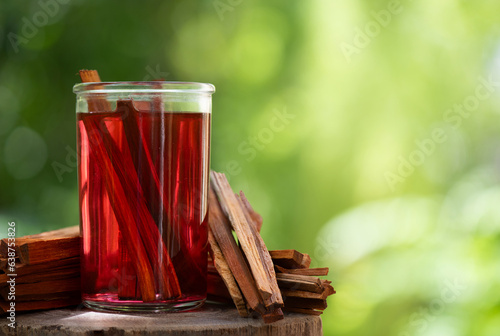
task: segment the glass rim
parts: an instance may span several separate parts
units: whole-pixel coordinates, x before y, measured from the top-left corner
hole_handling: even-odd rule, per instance
[[[198,94],[213,94],[215,91],[215,86],[209,83],[170,81],[123,81],[121,82],[98,82],[78,83],[73,86],[73,91],[75,94],[90,93],[119,93],[123,92],[132,93],[175,93]]]

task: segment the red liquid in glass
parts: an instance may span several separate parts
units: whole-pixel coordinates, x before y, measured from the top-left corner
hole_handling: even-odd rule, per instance
[[[77,113],[78,126],[80,214],[83,241],[82,248],[82,291],[84,301],[107,305],[147,304],[156,305],[200,301],[206,299],[207,225],[207,198],[209,165],[210,115],[209,113],[136,111],[129,102],[114,112]],[[138,266],[149,262],[153,273],[154,299],[146,299],[141,290],[141,278],[143,274]],[[166,277],[169,284],[175,283],[164,271],[170,267],[174,268],[181,295],[174,295],[161,286],[161,277]],[[148,257],[140,262],[134,246],[142,246],[149,252]],[[168,254],[167,259],[155,244],[163,245]],[[148,239],[159,239],[149,246],[144,242]],[[153,230],[158,236],[152,236],[148,230]],[[135,226],[131,231],[125,225]]]

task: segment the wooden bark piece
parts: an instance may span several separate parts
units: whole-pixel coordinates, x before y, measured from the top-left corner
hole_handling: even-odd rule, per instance
[[[224,174],[218,173],[211,171],[211,184],[220,201],[221,207],[227,215],[233,228],[236,233],[239,242],[244,252],[255,280],[259,292],[263,298],[266,307],[273,305],[271,299],[273,292],[270,284],[268,280],[267,275],[261,260],[260,254],[255,244],[255,239],[250,228],[242,209],[239,205],[239,201],[234,195]]]
[[[61,279],[34,283],[16,284],[16,293],[15,291],[16,300],[22,300],[23,297],[30,296],[39,295],[44,296],[48,296],[52,297],[58,293],[78,291],[80,290],[80,278],[65,279]],[[0,294],[5,301],[9,300],[8,299],[9,287],[5,287],[0,290]]]
[[[308,298],[292,297],[287,297],[285,300],[285,307],[297,308],[301,308],[316,309],[323,310],[327,308],[327,304],[326,300],[322,299],[312,299]]]
[[[269,308],[275,312],[273,314],[281,315],[282,317],[282,312],[276,309],[283,306],[283,301],[279,287],[276,279],[276,275],[274,269],[274,265],[268,250],[262,238],[257,230],[257,223],[255,223],[248,209],[244,204],[244,202],[241,197],[237,197],[248,222],[250,223],[249,227],[252,234],[254,237],[256,247],[257,246],[259,254],[260,254],[261,260],[266,272],[267,278],[272,290],[272,296],[270,299],[274,304],[274,306]],[[248,204],[248,199],[247,201],[245,197],[245,199]],[[243,193],[240,191],[240,195]]]
[[[311,262],[310,255],[301,253],[295,250],[290,249],[288,250],[273,250],[269,252],[275,265],[278,265],[288,269],[308,268]]]
[[[27,265],[43,263],[50,261],[57,260],[79,256],[80,254],[80,237],[71,237],[69,238],[37,239],[30,239],[18,246],[18,250],[20,262]]]
[[[325,300],[329,294],[329,290],[324,290],[323,292],[319,293],[315,293],[307,291],[293,290],[282,290],[282,295],[287,298],[292,297],[304,298],[315,299]]]
[[[329,270],[330,269],[326,267],[324,268],[307,268],[291,269],[287,269],[278,265],[275,265],[275,267],[279,272],[289,274],[303,275],[312,276],[324,276],[328,275]]]
[[[281,309],[282,308],[276,308],[274,309],[269,311],[262,315],[263,319],[265,323],[270,323],[275,322],[284,318],[284,315]]]
[[[263,219],[261,215],[255,211],[251,205],[243,192],[244,191],[240,191],[239,196],[239,198],[243,207],[244,208],[251,219],[257,230],[260,233],[263,222]]]
[[[53,270],[54,269],[48,269],[45,271],[28,275],[29,276],[21,276],[17,273],[16,280],[16,284],[30,283],[37,283],[39,282],[56,280],[80,277],[80,267],[77,263],[77,265],[71,267]],[[7,281],[11,278],[6,274],[0,274],[0,287],[7,286]]]
[[[316,277],[299,275],[278,273],[277,276],[277,280],[280,287],[282,289],[300,290],[307,291],[315,293],[321,293],[323,290],[323,285],[320,279]]]
[[[333,286],[329,285],[331,284],[331,281],[325,280],[321,280],[322,284],[322,285],[324,288],[328,293],[328,295],[331,295],[336,293],[336,292]]]
[[[311,258],[308,253],[304,253],[303,256],[302,262],[301,263],[301,267],[299,268],[309,268],[309,267],[311,263]]]
[[[111,107],[109,102],[105,99],[101,98],[96,98],[94,94],[94,98],[88,99],[88,110],[94,112],[102,112],[111,111]],[[80,70],[79,72],[82,82],[87,83],[96,83],[101,82],[100,78],[96,70]],[[100,85],[95,87],[101,88],[104,86]]]
[[[79,226],[73,226],[71,227],[44,232],[37,234],[20,237],[15,239],[16,257],[20,255],[18,250],[19,246],[25,243],[35,241],[49,240],[57,238],[73,238],[79,237],[80,233]],[[5,238],[0,241],[0,258],[7,258],[8,246],[8,238]]]
[[[218,272],[223,280],[240,315],[244,317],[248,316],[248,311],[240,289],[239,289],[227,263],[210,229],[209,228],[208,234],[208,238],[210,247],[214,260],[214,264]]]
[[[8,258],[0,258],[0,270],[4,272],[7,270],[8,262]],[[18,261],[18,260],[19,259],[15,260]]]
[[[44,232],[36,234],[23,236],[21,239],[41,239],[66,238],[76,237],[80,236],[80,229],[78,225],[74,226]],[[20,244],[15,244],[18,245]]]
[[[262,299],[257,289],[251,272],[240,249],[237,245],[232,234],[229,222],[223,213],[213,189],[209,187],[209,226],[236,281],[250,308],[261,313],[265,312],[262,302]]]
[[[285,311],[298,313],[312,315],[318,316],[322,314],[323,312],[324,311],[311,309],[305,308],[300,308],[288,307],[284,307],[283,310]]]
[[[24,302],[16,302],[15,309],[19,312],[24,311],[43,310],[48,309],[59,308],[69,306],[78,305],[81,301],[80,295],[70,298],[63,299],[49,300],[44,300]],[[4,313],[9,307],[10,302],[6,301],[0,301],[0,314],[3,309]]]
[[[59,269],[62,269],[70,267],[79,267],[80,263],[80,256],[59,260],[50,261],[46,263],[32,265],[16,264],[16,273],[18,277],[22,276],[26,276],[30,274],[40,273],[49,270],[55,271]]]

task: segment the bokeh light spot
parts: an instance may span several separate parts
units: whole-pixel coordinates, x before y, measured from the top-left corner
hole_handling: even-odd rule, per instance
[[[4,160],[6,168],[10,175],[19,180],[26,179],[33,177],[39,173],[47,161],[47,146],[43,138],[37,133],[31,129],[26,127],[18,127],[10,134],[5,143],[4,150]]]

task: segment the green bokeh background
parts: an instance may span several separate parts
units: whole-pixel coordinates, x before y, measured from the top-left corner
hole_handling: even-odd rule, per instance
[[[500,60],[500,2],[489,0],[467,1],[370,1],[366,0],[252,1],[248,0],[107,2],[93,0],[1,1],[0,7],[0,237],[6,236],[8,221],[16,220],[18,236],[78,224],[78,207],[74,153],[76,146],[73,84],[80,80],[76,74],[80,68],[97,68],[105,81],[156,79],[209,82],[217,87],[213,102],[212,169],[226,173],[235,189],[242,189],[265,220],[262,234],[270,249],[294,248],[311,254],[314,266],[328,266],[337,294],[329,298],[323,321],[325,335],[498,335],[500,331],[500,130]],[[275,115],[287,115],[286,122],[276,123]],[[487,91],[483,81],[493,82]]]

